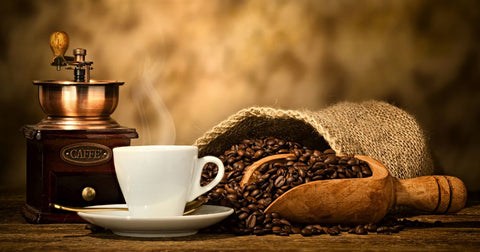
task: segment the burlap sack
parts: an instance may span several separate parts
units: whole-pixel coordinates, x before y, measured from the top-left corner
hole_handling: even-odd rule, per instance
[[[392,175],[399,178],[408,178],[433,174],[433,163],[426,143],[425,136],[414,118],[402,110],[385,102],[373,101],[368,101],[360,103],[343,102],[318,111],[301,111],[276,109],[265,107],[253,107],[239,111],[207,132],[195,142],[199,149],[199,155],[219,155],[229,148],[245,139],[270,136],[298,142],[311,148],[322,149],[330,147],[338,153],[366,155],[374,158],[386,165]]]

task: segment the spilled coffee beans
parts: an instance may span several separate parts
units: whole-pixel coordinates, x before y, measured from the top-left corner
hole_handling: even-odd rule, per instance
[[[231,232],[239,235],[252,234],[258,235],[273,234],[281,235],[300,234],[306,236],[322,234],[339,235],[342,231],[357,234],[366,234],[370,232],[385,233],[394,232],[393,226],[397,224],[378,226],[372,224],[349,227],[333,225],[302,225],[290,222],[282,217],[277,213],[265,214],[264,211],[273,201],[284,193],[296,186],[313,181],[330,179],[359,178],[370,177],[372,173],[368,165],[364,162],[351,156],[338,157],[333,150],[329,149],[323,151],[310,149],[297,143],[271,137],[260,139],[245,140],[226,151],[219,157],[225,165],[225,177],[213,190],[198,198],[203,201],[234,208],[235,213],[224,221],[206,231],[219,232]],[[256,182],[248,184],[242,188],[239,184],[243,177],[246,168],[254,162],[267,156],[292,152],[293,157],[282,160],[264,164],[258,168],[259,173]],[[218,168],[212,164],[208,164],[204,169],[202,176],[202,184],[208,184],[215,176]],[[399,231],[401,226],[394,230]]]

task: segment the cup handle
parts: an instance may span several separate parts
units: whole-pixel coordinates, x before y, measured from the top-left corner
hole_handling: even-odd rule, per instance
[[[197,162],[197,166],[195,172],[196,173],[193,179],[192,186],[189,197],[187,198],[187,202],[193,200],[204,193],[209,191],[219,183],[223,179],[224,173],[224,166],[221,160],[216,157],[212,156],[204,156],[206,157],[199,158]],[[218,171],[216,177],[208,184],[204,186],[200,185],[201,176],[204,165],[208,163],[213,163],[217,165]]]

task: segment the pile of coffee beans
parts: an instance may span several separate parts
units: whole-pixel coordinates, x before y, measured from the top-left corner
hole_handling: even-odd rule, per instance
[[[329,179],[356,178],[370,177],[372,173],[369,167],[365,162],[350,156],[337,157],[333,150],[313,150],[294,142],[270,137],[259,139],[248,139],[236,144],[219,156],[225,167],[225,177],[212,191],[198,198],[206,202],[234,208],[235,213],[223,222],[205,231],[216,232],[231,232],[239,235],[252,234],[258,235],[271,234],[283,235],[296,234],[301,234],[305,236],[324,234],[337,235],[343,232],[358,234],[365,234],[372,232],[387,234],[400,231],[405,225],[395,220],[389,219],[377,224],[358,225],[354,226],[317,224],[313,225],[303,225],[289,222],[277,213],[264,214],[264,210],[277,198],[292,188],[308,182]],[[268,156],[285,153],[293,153],[292,157],[285,159],[264,164],[258,168],[257,181],[241,187],[240,184],[247,167],[256,161]],[[208,184],[215,176],[218,168],[212,164],[208,164],[204,169],[202,176],[202,184]]]

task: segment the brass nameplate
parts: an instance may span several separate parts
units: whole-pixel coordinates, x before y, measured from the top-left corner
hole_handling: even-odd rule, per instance
[[[95,143],[85,142],[77,143],[65,146],[61,149],[60,154],[61,158],[66,162],[71,164],[83,166],[90,166],[102,164],[108,162],[112,157],[112,152],[110,148],[101,144]]]

